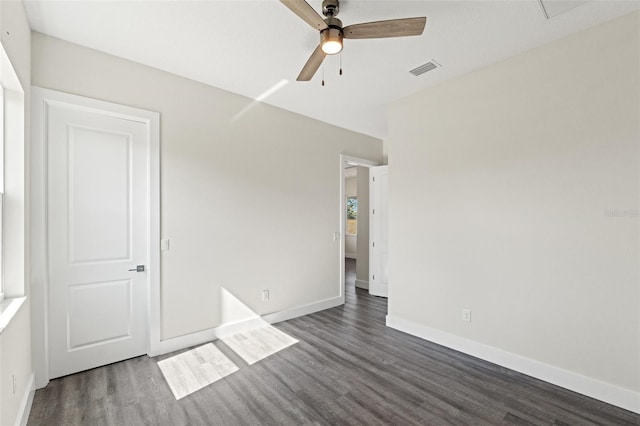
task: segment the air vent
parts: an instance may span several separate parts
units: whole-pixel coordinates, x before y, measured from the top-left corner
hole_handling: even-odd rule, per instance
[[[432,60],[432,61],[426,63],[410,71],[410,73],[414,75],[414,76],[418,76],[425,73],[433,70],[439,67],[441,65],[436,62]]]

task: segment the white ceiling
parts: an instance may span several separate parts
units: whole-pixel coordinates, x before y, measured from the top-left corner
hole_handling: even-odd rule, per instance
[[[263,102],[342,127],[383,139],[386,135],[386,107],[390,102],[470,71],[638,9],[640,1],[592,0],[548,20],[545,16],[538,0],[446,1],[342,0],[339,17],[345,25],[369,21],[418,16],[428,16],[425,33],[419,37],[372,40],[346,40],[342,58],[344,76],[338,76],[339,56],[327,57],[324,68],[326,85],[321,87],[322,67],[311,82],[295,82],[298,73],[319,41],[319,34],[276,0],[138,1],[94,0],[71,1],[49,0],[45,1],[25,0],[26,10],[33,30],[164,70],[254,99],[276,85],[280,88]],[[409,74],[409,70],[433,59],[443,66],[418,77]],[[322,0],[309,0],[310,4],[319,12]]]

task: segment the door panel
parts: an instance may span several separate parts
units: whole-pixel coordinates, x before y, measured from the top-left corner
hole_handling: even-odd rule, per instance
[[[149,124],[121,118],[99,111],[62,103],[47,105],[48,177],[49,256],[50,279],[49,286],[49,325],[50,377],[54,378],[144,354],[147,350],[147,273],[131,271],[138,264],[148,264],[149,253],[148,220],[149,181],[148,176]]]
[[[69,224],[70,263],[124,260],[131,261],[131,208],[130,201],[133,183],[130,176],[132,142],[131,135],[112,132],[101,129],[87,129],[70,124],[69,132]],[[96,227],[97,223],[108,225]]]
[[[388,297],[388,284],[389,280],[388,275],[388,166],[370,167],[370,204],[371,208],[370,225],[370,264],[369,293],[376,296]]]
[[[80,284],[69,286],[68,295],[69,350],[75,350],[91,345],[108,343],[119,339],[131,337],[132,323],[131,309],[132,305],[132,291],[131,280],[123,280],[109,282]],[[103,320],[110,317],[109,321]]]

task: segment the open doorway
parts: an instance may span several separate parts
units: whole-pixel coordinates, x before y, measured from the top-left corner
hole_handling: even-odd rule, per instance
[[[340,220],[343,238],[341,243],[340,258],[341,282],[341,295],[344,299],[346,290],[354,291],[358,288],[368,291],[369,285],[369,168],[379,165],[375,162],[365,159],[341,155],[341,203]]]
[[[368,246],[367,212],[368,196],[363,196],[363,201],[362,218],[359,218],[359,214],[358,195],[368,190],[359,184],[366,173],[368,175],[366,168],[348,164],[345,168],[345,180],[344,184],[346,196],[345,197],[346,223],[343,240],[345,256],[345,288],[358,287],[368,289],[367,283],[362,281],[363,275],[362,271],[368,259],[364,258],[362,252],[364,247]],[[358,266],[361,270],[360,281],[358,281]]]

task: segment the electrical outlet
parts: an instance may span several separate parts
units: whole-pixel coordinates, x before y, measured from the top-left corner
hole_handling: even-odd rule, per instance
[[[471,322],[471,310],[469,309],[462,309],[462,320],[466,322]]]
[[[262,291],[262,301],[265,302],[269,301],[270,294],[268,289]]]

